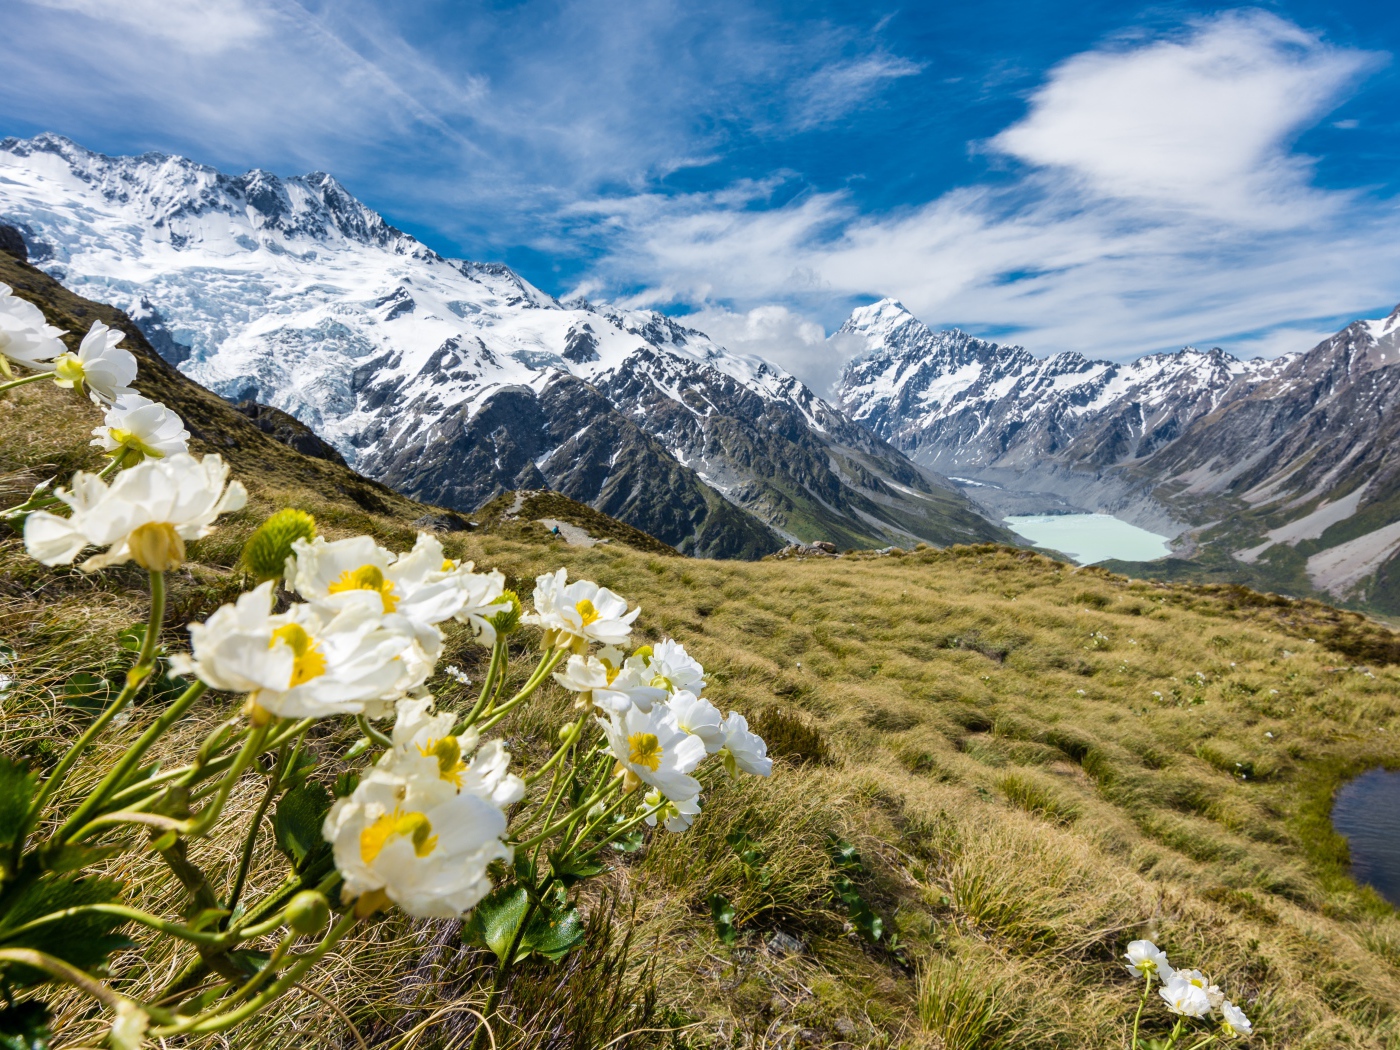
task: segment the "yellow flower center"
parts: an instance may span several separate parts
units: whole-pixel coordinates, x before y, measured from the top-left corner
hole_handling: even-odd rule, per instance
[[[436,740],[432,740],[417,749],[425,757],[435,757],[438,763],[440,779],[453,783],[459,790],[462,786],[462,775],[466,769],[466,765],[461,756],[460,742],[453,735]]]
[[[440,571],[445,572],[451,572],[457,567],[455,562],[450,559],[444,559],[441,566]]]
[[[590,599],[583,599],[576,603],[575,607],[580,616],[583,627],[593,623],[599,619],[599,614]]]
[[[385,614],[395,612],[397,604],[392,581],[387,580],[379,567],[371,565],[364,565],[356,569],[343,572],[340,577],[329,585],[328,590],[331,595],[353,590],[364,590],[376,592],[380,594]]]
[[[367,865],[372,864],[392,838],[399,836],[411,839],[416,857],[426,857],[433,852],[437,843],[437,836],[433,835],[431,824],[426,815],[420,812],[406,812],[397,806],[392,813],[384,814],[363,829],[360,834],[360,852],[362,860]]]
[[[629,762],[636,765],[644,766],[654,772],[658,770],[662,755],[662,748],[656,735],[649,733],[636,733],[629,736],[628,740],[629,750]]]
[[[294,688],[325,673],[327,664],[324,654],[318,648],[316,642],[303,627],[295,623],[290,623],[275,629],[269,647],[274,647],[279,640],[286,644],[294,653],[294,662],[288,688]]]
[[[109,437],[118,447],[107,454],[111,456],[118,456],[129,450],[151,458],[162,458],[163,454],[142,441],[135,431],[114,427],[108,429]]]
[[[69,352],[61,355],[53,361],[53,370],[55,379],[60,385],[68,387],[80,387],[85,378],[85,372],[81,363],[75,354]]]
[[[184,540],[170,523],[148,523],[132,531],[127,540],[132,558],[138,566],[151,572],[162,572],[169,571],[184,563],[186,553]]]

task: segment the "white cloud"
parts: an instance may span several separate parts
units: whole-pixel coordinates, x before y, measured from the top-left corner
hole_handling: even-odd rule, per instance
[[[844,354],[827,339],[823,326],[781,305],[767,304],[740,313],[712,306],[682,318],[684,323],[705,332],[726,348],[738,353],[759,356],[780,366],[823,394],[833,375],[844,362]]]
[[[916,75],[922,71],[923,66],[900,57],[882,53],[874,53],[857,58],[835,62],[821,68],[800,82],[795,92],[794,128],[804,130],[839,120],[866,102],[886,86],[889,81]]]
[[[267,28],[267,12],[243,0],[30,0],[40,6],[77,14],[99,22],[124,26],[175,43],[187,52],[203,55],[214,54],[251,41],[263,35]]]
[[[1029,115],[991,140],[991,147],[1033,165],[1063,169],[1083,178],[1095,192],[1112,197],[1128,197],[1191,210],[1230,222],[1293,225],[1304,211],[1336,202],[1308,187],[1311,160],[1285,152],[1290,138],[1331,110],[1342,90],[1382,57],[1371,53],[1333,47],[1288,22],[1261,12],[1238,12],[1197,24],[1182,36],[1085,53],[1060,64],[1032,97]]]
[[[1270,15],[1227,14],[1167,40],[1140,40],[1075,57],[1052,71],[1024,118],[993,141],[1034,165],[1006,185],[965,187],[896,214],[866,215],[843,193],[804,194],[783,207],[765,207],[772,185],[736,185],[723,194],[639,195],[590,205],[612,225],[613,249],[593,277],[603,285],[649,288],[636,299],[719,304],[744,316],[762,302],[780,302],[834,326],[833,305],[893,295],[930,323],[1004,332],[1039,354],[1068,349],[1117,359],[1189,343],[1230,345],[1234,336],[1245,353],[1301,348],[1288,340],[1309,338],[1311,319],[1370,312],[1400,296],[1400,214],[1394,202],[1309,186],[1309,161],[1284,152],[1290,136],[1322,116],[1375,55],[1330,46]],[[835,354],[810,354],[807,369],[819,388],[835,367]],[[774,334],[775,357],[797,352],[789,338]],[[744,348],[763,354],[762,337],[750,336]]]

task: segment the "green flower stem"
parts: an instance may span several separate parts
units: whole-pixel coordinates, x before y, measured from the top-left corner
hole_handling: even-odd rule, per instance
[[[576,860],[583,860],[591,856],[603,847],[634,829],[648,818],[660,812],[667,804],[664,799],[660,804],[654,807],[642,809],[638,814],[615,827],[608,835],[585,851],[574,855],[572,859]],[[587,828],[585,834],[580,836],[575,845],[580,844],[586,836]]]
[[[118,695],[68,750],[48,778],[43,782],[14,839],[14,861],[17,868],[25,841],[54,792],[60,787],[83,752],[110,723],[114,717],[130,703],[154,668],[154,656],[164,618],[165,586],[163,573],[150,572],[151,604],[146,633],[135,663],[127,673],[125,685]]]
[[[636,797],[636,792],[624,792],[595,818],[585,823],[581,829],[573,837],[564,851],[565,855],[571,855],[601,824],[609,819],[630,800]],[[620,778],[612,781],[610,787],[615,785],[620,787],[622,782]]]
[[[476,721],[491,698],[494,688],[503,677],[501,670],[506,658],[507,638],[504,634],[498,634],[492,651],[487,671],[482,683],[479,697],[469,713],[453,730],[453,736],[459,736]]]
[[[570,732],[562,745],[548,761],[533,773],[524,778],[527,787],[531,785],[557,765],[578,741],[581,736],[587,714],[580,716],[578,721],[574,723]]]
[[[194,818],[181,820],[157,814],[146,813],[130,809],[113,812],[97,817],[69,836],[69,841],[81,840],[107,827],[128,823],[142,824],[191,838],[204,836],[220,814],[235,783],[262,749],[262,745],[271,727],[266,725],[254,729],[247,737],[237,757],[222,778],[212,789],[215,798]]]
[[[279,750],[276,767],[269,773],[267,786],[251,821],[245,838],[235,879],[226,904],[230,914],[235,910],[243,891],[251,864],[254,849],[264,816],[280,789],[288,757],[287,747],[285,743]]]
[[[224,934],[195,931],[181,924],[167,921],[143,911],[122,905],[106,904],[93,904],[67,908],[4,931],[3,936],[4,940],[11,940],[47,924],[82,914],[106,914],[129,920],[189,942],[217,947],[230,942]]]
[[[0,961],[25,965],[49,974],[56,979],[72,985],[114,1011],[122,1004],[130,1001],[70,964],[38,950],[26,948],[0,949]]]
[[[1132,1050],[1139,1050],[1140,1044],[1138,1036],[1142,1012],[1148,1000],[1151,984],[1151,973],[1144,974],[1145,980],[1144,990],[1135,1015],[1132,1029],[1131,1046]]]
[[[383,748],[388,748],[394,745],[391,737],[374,727],[363,713],[358,713],[356,717],[356,722],[362,733],[374,744]]]
[[[153,744],[203,695],[207,688],[202,682],[196,681],[157,719],[127,751],[87,798],[59,829],[53,838],[58,842],[66,841],[65,836],[84,821],[105,802],[114,789],[119,787]]]
[[[200,837],[206,833],[220,814],[230,794],[234,784],[260,752],[272,727],[272,723],[252,729],[233,765],[223,777],[214,801],[205,807],[184,834],[188,837]]]
[[[11,389],[31,383],[47,379],[53,379],[55,373],[51,372],[39,372],[33,375],[9,381],[4,383],[0,383],[0,393],[3,393]]]
[[[289,989],[337,943],[341,940],[354,924],[355,917],[352,909],[346,913],[314,950],[297,958],[280,978],[270,987],[238,1009],[225,1013],[182,1020],[177,1024],[152,1028],[148,1033],[151,1038],[161,1038],[186,1032],[199,1034],[221,1031],[231,1027],[254,1015]]]
[[[544,682],[549,674],[569,654],[569,650],[557,649],[546,657],[531,678],[519,692],[509,700],[493,710],[488,718],[481,724],[480,731],[484,733],[497,724],[512,710],[531,696]]]
[[[514,844],[516,849],[529,849],[562,830],[577,816],[586,812],[596,803],[600,801],[619,786],[619,781],[613,781],[602,790],[586,799],[576,807],[567,815],[524,842]]]
[[[1166,1050],[1170,1050],[1170,1048],[1175,1046],[1178,1038],[1184,1027],[1185,1021],[1184,1017],[1179,1016],[1168,1038],[1166,1046]]]
[[[1189,1047],[1188,1050],[1199,1050],[1219,1040],[1222,1036],[1217,1032],[1211,1034]]]

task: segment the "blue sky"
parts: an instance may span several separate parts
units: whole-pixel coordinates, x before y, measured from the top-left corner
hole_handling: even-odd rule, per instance
[[[1252,7],[1009,0],[971,4],[580,2],[302,2],[290,0],[1,0],[10,44],[0,90],[0,135],[56,131],[103,152],[176,151],[227,170],[330,171],[366,202],[443,253],[508,261],[540,287],[683,312],[736,349],[766,354],[824,387],[847,349],[828,337],[852,306],[892,294],[933,326],[955,325],[1031,348],[1121,358],[1189,343],[1218,344],[1245,356],[1305,348],[1352,317],[1381,314],[1400,300],[1400,4],[1284,2]]]

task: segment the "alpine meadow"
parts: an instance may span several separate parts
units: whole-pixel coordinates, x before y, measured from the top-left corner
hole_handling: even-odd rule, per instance
[[[59,505],[46,479],[100,471],[116,479],[183,461],[180,453],[138,459],[82,390],[104,383],[101,355],[72,351],[95,321],[109,326],[138,366],[131,387],[184,422],[189,453],[221,461],[246,494],[176,543],[77,516],[64,528],[112,529],[98,567],[42,547],[33,525],[4,539],[6,867],[0,945],[12,1045],[342,1046],[1029,1047],[1203,1045],[1248,1034],[1266,1046],[1394,1046],[1400,1031],[1400,922],[1389,905],[1348,877],[1346,845],[1327,824],[1332,790],[1354,770],[1395,762],[1398,637],[1360,614],[1242,589],[1139,582],[996,543],[843,554],[803,547],[757,562],[695,560],[560,494],[515,493],[484,507],[479,522],[399,496],[331,459],[307,457],[165,363],[121,312],[80,298],[20,260],[0,256],[12,316],[66,331],[53,371],[17,371],[1,401],[6,506]],[[396,594],[420,616],[473,562],[475,612],[407,628],[334,597]],[[414,584],[405,553],[346,589],[336,564],[314,564],[347,544],[440,557]],[[436,704],[401,698],[393,729],[374,720],[405,681],[378,674],[386,656],[418,674]],[[288,652],[293,686],[246,663]],[[247,645],[215,644],[238,599]],[[150,614],[150,575],[163,577],[164,610],[148,633],[137,628]],[[593,591],[554,592],[560,567]],[[468,786],[426,798],[451,774]]]

